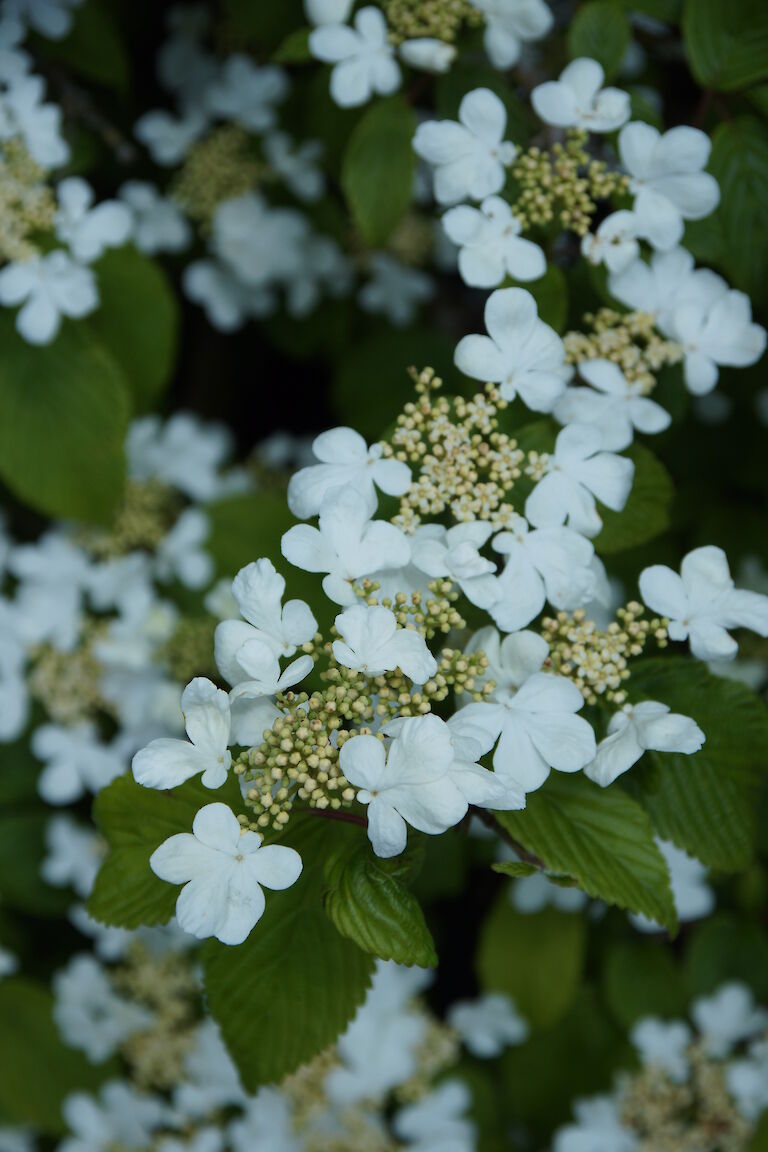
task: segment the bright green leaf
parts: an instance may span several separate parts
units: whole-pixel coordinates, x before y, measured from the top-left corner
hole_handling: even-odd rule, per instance
[[[530,876],[540,871],[535,865],[522,861],[505,861],[492,864],[492,871],[514,878]]]
[[[639,444],[634,444],[626,454],[635,462],[635,472],[631,491],[627,503],[621,512],[615,512],[601,506],[600,512],[604,525],[595,540],[596,550],[602,554],[610,554],[645,543],[665,531],[670,524],[670,508],[674,491],[671,479],[665,467],[650,450]]]
[[[617,72],[630,42],[631,34],[628,16],[619,0],[591,0],[578,10],[569,27],[567,40],[569,56],[573,59],[583,57],[595,59],[602,65],[607,79],[613,78]]]
[[[687,0],[683,18],[684,42],[692,71],[702,87],[727,91],[743,88],[768,76],[768,8],[763,0]]]
[[[415,154],[411,148],[416,125],[413,111],[400,99],[392,98],[373,104],[356,126],[349,140],[342,165],[341,183],[357,228],[368,244],[375,246],[387,240],[408,209],[411,201]]]

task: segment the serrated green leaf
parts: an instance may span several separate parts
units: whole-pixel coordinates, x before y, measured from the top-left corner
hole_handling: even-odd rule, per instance
[[[768,76],[768,8],[762,0],[686,0],[683,19],[684,42],[691,69],[702,87],[728,91],[745,87]]]
[[[625,454],[635,462],[635,472],[631,491],[627,503],[621,512],[615,512],[601,506],[600,511],[604,525],[595,540],[596,552],[606,555],[643,544],[665,531],[670,525],[670,509],[674,492],[672,481],[665,467],[652,452],[641,444],[634,444]]]
[[[572,1004],[580,983],[585,959],[586,933],[583,918],[548,908],[531,915],[520,914],[510,904],[508,890],[504,888],[482,928],[476,962],[479,979],[484,991],[501,991],[512,997],[521,1013],[535,1028],[550,1026],[563,1016]]]
[[[339,933],[323,909],[324,865],[334,852],[348,849],[360,835],[360,828],[311,816],[293,816],[281,841],[301,852],[304,868],[299,880],[289,891],[268,893],[265,914],[242,946],[228,947],[211,940],[203,948],[206,992],[210,1011],[219,1024],[229,1050],[238,1067],[244,1087],[253,1093],[263,1084],[277,1082],[331,1044],[346,1027],[365,996],[374,965],[373,958]]]
[[[682,657],[665,657],[639,661],[632,666],[630,695],[632,699],[649,698],[667,703],[673,711],[694,718],[705,733],[706,743],[696,755],[645,753],[655,771],[641,797],[658,834],[701,860],[705,864],[723,871],[739,871],[748,865],[754,851],[754,798],[759,773],[765,773],[764,749],[768,744],[768,709],[746,686],[712,675],[702,663]]]
[[[374,246],[385,242],[407,211],[411,202],[415,156],[411,145],[416,126],[413,112],[400,98],[392,98],[372,105],[356,126],[347,144],[342,165],[341,183],[356,226],[367,243]]]
[[[583,889],[591,896],[647,916],[674,929],[676,925],[676,916],[666,863],[654,841],[650,819],[640,804],[617,788],[603,789],[582,776],[553,772],[543,787],[527,797],[527,807],[524,811],[495,813],[497,821],[523,846],[542,860],[549,870],[576,878]]]
[[[434,944],[419,903],[400,878],[404,870],[399,857],[396,861],[382,860],[375,857],[368,843],[357,844],[349,856],[335,859],[328,871],[328,889],[325,895],[325,910],[340,933],[365,951],[384,960],[393,960],[401,964],[429,967],[438,964]]]
[[[578,10],[568,29],[567,44],[570,58],[588,57],[597,60],[602,66],[608,81],[616,75],[630,42],[631,34],[628,16],[619,0],[591,0]]]
[[[535,865],[522,861],[505,861],[493,863],[491,867],[493,871],[510,877],[524,877],[532,875],[540,871]]]
[[[110,521],[122,493],[125,472],[124,443],[130,408],[128,385],[119,365],[82,322],[64,322],[56,341],[44,347],[31,347],[15,332],[13,317],[6,312],[0,316],[0,342],[3,352],[0,362],[0,476],[16,495],[35,509],[49,515],[101,523]]]

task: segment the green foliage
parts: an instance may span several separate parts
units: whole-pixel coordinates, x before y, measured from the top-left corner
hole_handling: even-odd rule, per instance
[[[633,699],[645,697],[664,701],[672,710],[694,718],[705,733],[706,743],[696,755],[645,753],[654,770],[638,776],[643,801],[658,834],[699,858],[703,863],[723,871],[736,871],[747,866],[754,852],[755,794],[758,777],[765,774],[763,750],[768,742],[768,713],[764,705],[746,686],[712,675],[702,663],[681,657],[667,656],[639,661],[633,666],[630,691]]]
[[[666,530],[670,523],[670,510],[674,492],[671,478],[665,467],[649,449],[640,444],[634,444],[625,454],[635,462],[635,472],[631,491],[623,512],[617,512],[601,507],[600,511],[603,521],[603,527],[595,540],[596,551],[605,555],[631,548],[647,542]]]
[[[685,977],[692,997],[712,994],[722,983],[730,980],[742,980],[752,989],[758,1000],[764,1003],[768,997],[768,932],[763,925],[740,918],[730,913],[718,913],[706,921],[696,926],[687,947],[684,960]]]
[[[96,265],[101,302],[98,310],[86,321],[100,344],[110,352],[123,371],[130,385],[135,410],[144,411],[159,401],[175,367],[178,339],[178,302],[165,274],[157,263],[131,247],[107,252]]]
[[[537,280],[530,282],[522,282],[511,279],[504,285],[521,287],[529,292],[535,299],[540,319],[560,333],[564,332],[568,315],[569,301],[568,286],[564,272],[556,264],[549,264],[544,275]]]
[[[507,113],[507,128],[506,137],[520,148],[526,147],[537,123],[528,104],[519,97],[498,71],[487,64],[468,62],[459,58],[449,71],[437,77],[435,85],[435,104],[438,118],[457,120],[460,102],[466,94],[480,87],[487,88],[496,94],[504,105]]]
[[[93,1091],[112,1069],[90,1065],[81,1053],[63,1044],[52,1016],[53,998],[48,990],[35,982],[20,977],[0,982],[0,1114],[6,1122],[28,1125],[47,1135],[60,1136],[66,1129],[60,1110],[63,1099],[72,1091]]]
[[[42,56],[58,64],[66,66],[85,79],[115,90],[122,94],[126,92],[130,83],[130,62],[122,32],[117,23],[109,0],[88,0],[80,7],[74,7],[72,29],[63,40],[41,38],[36,42]]]
[[[311,29],[307,28],[299,28],[289,34],[272,57],[274,63],[285,64],[304,63],[312,59],[309,44]]]
[[[582,978],[586,944],[586,927],[583,918],[548,908],[529,916],[516,911],[510,903],[508,886],[504,886],[482,928],[476,962],[479,980],[484,990],[504,992],[513,998],[520,1011],[534,1028],[550,1026],[563,1016],[572,1005]]]
[[[569,28],[567,42],[570,58],[587,57],[597,60],[603,67],[607,80],[613,78],[617,72],[630,42],[631,34],[628,16],[620,0],[592,0],[579,8]]]
[[[532,875],[539,871],[535,865],[522,861],[505,861],[492,864],[493,871],[509,877],[516,878]]]
[[[262,3],[254,3],[254,0],[223,0],[223,9],[232,26],[240,36],[255,44],[277,46],[294,30],[305,21],[301,0],[280,0],[280,4]]]
[[[237,1064],[244,1087],[252,1092],[264,1084],[278,1081],[332,1043],[345,1028],[365,996],[374,964],[373,958],[340,934],[322,907],[325,887],[324,864],[334,852],[348,850],[362,832],[352,826],[310,816],[293,816],[281,841],[299,850],[304,866],[300,879],[289,891],[269,893],[265,914],[242,946],[228,947],[212,940],[204,946],[205,985],[210,1011],[219,1024],[229,1050]]]
[[[689,998],[682,974],[670,950],[656,940],[639,939],[629,942],[617,942],[605,954],[603,973],[603,992],[606,1001],[617,1021],[625,1028],[629,1028],[643,1016],[653,1015],[668,1018],[685,1016]]]
[[[125,467],[123,445],[129,414],[128,388],[123,372],[107,350],[95,341],[86,324],[65,321],[55,342],[40,348],[32,348],[14,331],[12,314],[0,314],[0,342],[4,351],[0,361],[0,476],[16,495],[38,511],[51,515],[108,524],[122,493]]]
[[[759,1120],[751,1141],[748,1148],[747,1152],[768,1152],[768,1111],[766,1111]]]
[[[374,246],[384,243],[410,207],[415,162],[412,141],[416,126],[413,111],[397,97],[374,103],[359,122],[349,138],[342,166],[341,183],[355,223],[361,235],[369,245]]]
[[[702,87],[729,91],[745,87],[768,76],[768,8],[762,0],[686,0],[683,21],[684,41],[691,69]]]
[[[353,941],[366,952],[385,960],[393,960],[402,964],[427,967],[437,965],[435,947],[420,905],[406,885],[412,869],[412,860],[406,856],[388,860],[377,859],[366,841],[355,845],[349,855],[334,858],[327,870],[328,889],[325,895],[325,909],[341,935]]]
[[[589,895],[645,915],[674,929],[676,917],[666,864],[654,841],[651,823],[642,806],[616,787],[602,789],[581,775],[571,775],[553,772],[543,787],[527,797],[527,807],[524,811],[495,813],[497,820],[525,848],[539,857],[550,871],[575,878]]]

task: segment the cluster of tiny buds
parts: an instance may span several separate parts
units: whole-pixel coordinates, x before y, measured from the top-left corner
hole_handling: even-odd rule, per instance
[[[441,652],[438,664],[438,673],[457,695],[469,693],[474,701],[478,702],[491,695],[495,687],[495,682],[485,679],[488,666],[488,656],[481,650],[467,653],[445,647]]]
[[[123,498],[115,516],[114,522],[109,530],[90,530],[82,532],[79,541],[98,560],[106,560],[125,555],[136,550],[154,551],[173,525],[181,508],[180,498],[173,489],[157,480],[138,481],[130,480],[126,485]]]
[[[48,645],[41,645],[31,652],[27,683],[31,696],[41,704],[52,721],[59,724],[72,725],[94,718],[99,712],[111,712],[111,707],[103,697],[101,687],[103,669],[94,654],[92,640],[94,633],[88,632],[77,649],[63,653]]]
[[[216,619],[205,617],[181,617],[172,635],[159,650],[156,657],[158,663],[168,670],[173,679],[181,683],[187,683],[197,676],[204,676],[215,680],[217,676],[216,666],[213,656]]]
[[[57,204],[53,192],[46,182],[47,173],[32,158],[20,138],[3,140],[0,155],[0,258],[10,261],[24,261],[39,255],[39,249],[35,241],[35,234],[50,232],[53,228]]]
[[[355,587],[357,594],[370,606],[378,605],[391,609],[400,627],[411,627],[429,640],[438,633],[447,634],[452,630],[465,628],[466,624],[455,605],[460,596],[450,580],[439,578],[427,583],[432,596],[425,598],[418,590],[408,595],[399,591],[393,597],[379,596],[379,583],[364,577]]]
[[[463,26],[476,27],[483,23],[483,13],[467,0],[383,0],[382,4],[390,31],[390,41],[396,45],[408,39],[434,38],[447,43],[454,43]]]
[[[223,201],[233,199],[250,191],[264,179],[267,166],[254,154],[252,141],[246,132],[237,125],[226,125],[216,129],[192,147],[171,189],[172,196],[188,216],[205,228],[210,225],[217,208]]]
[[[644,619],[645,606],[633,601],[617,610],[616,617],[605,630],[599,629],[594,621],[588,618],[583,608],[571,613],[560,611],[556,617],[545,617],[542,622],[542,634],[549,644],[550,652],[544,664],[558,674],[569,677],[580,690],[587,703],[595,704],[600,696],[618,705],[623,705],[627,698],[625,683],[630,677],[629,660],[642,654],[648,641],[652,638],[660,649],[667,644],[666,621],[660,618]]]
[[[656,385],[656,376],[663,367],[681,362],[684,350],[679,343],[663,339],[655,330],[655,319],[652,314],[638,311],[621,313],[609,308],[602,308],[595,314],[588,313],[584,317],[584,325],[592,330],[586,333],[575,331],[568,332],[563,337],[568,363],[575,364],[598,358],[607,359],[617,364],[629,382],[641,385],[643,394],[649,394]]]
[[[533,146],[518,157],[511,169],[518,191],[512,206],[515,215],[525,228],[545,227],[554,221],[562,228],[582,236],[587,234],[598,203],[627,190],[627,176],[608,168],[604,162],[591,158],[586,148],[587,132],[568,130],[564,144],[555,142],[550,153]]]

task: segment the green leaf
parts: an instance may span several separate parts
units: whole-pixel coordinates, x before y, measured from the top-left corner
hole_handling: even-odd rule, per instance
[[[266,911],[244,944],[231,948],[212,940],[203,947],[206,992],[210,1011],[218,1022],[247,1092],[254,1092],[263,1084],[278,1081],[327,1047],[342,1033],[364,998],[374,966],[374,959],[340,934],[323,909],[324,865],[334,851],[349,849],[362,830],[342,823],[294,814],[281,841],[301,852],[304,868],[299,880],[289,891],[268,893]]]
[[[676,928],[676,916],[666,863],[654,841],[650,819],[640,804],[616,787],[603,789],[583,776],[553,772],[543,787],[527,797],[527,807],[524,811],[494,813],[500,824],[529,851],[541,859],[549,870],[575,878],[588,895],[644,915],[671,928]]]
[[[768,1152],[768,1109],[762,1115],[758,1122],[750,1143],[746,1152]]]
[[[96,342],[85,324],[66,321],[53,344],[39,348],[26,344],[13,328],[13,317],[6,313],[0,316],[0,342],[3,352],[0,362],[0,476],[17,496],[35,509],[48,515],[104,523],[109,522],[123,491],[125,465],[123,445],[129,417],[129,395],[124,375],[109,353]]]
[[[535,865],[522,861],[506,861],[504,862],[497,862],[492,864],[492,871],[514,878],[529,876],[540,871]]]
[[[502,74],[488,64],[470,62],[461,53],[449,71],[435,78],[435,108],[439,118],[457,120],[461,100],[470,92],[478,88],[487,88],[496,94],[504,105],[507,113],[507,122],[505,138],[513,142],[520,148],[527,147],[532,133],[537,127],[536,120],[527,101],[520,98]]]
[[[549,908],[529,916],[518,912],[512,907],[505,887],[482,927],[476,962],[479,980],[484,991],[501,991],[512,997],[522,1014],[535,1028],[549,1026],[562,1017],[572,1004],[580,983],[585,959],[586,931],[583,918]]]
[[[742,919],[731,913],[716,913],[705,922],[694,927],[684,958],[684,969],[690,997],[710,995],[724,982],[730,980],[742,980],[752,989],[759,1002],[764,1003],[768,995],[768,933],[763,925]]]
[[[110,851],[98,874],[88,905],[88,912],[101,923],[128,928],[165,923],[173,913],[180,888],[157,878],[149,867],[149,857],[164,840],[178,832],[190,832],[196,812],[206,804],[216,801],[232,802],[238,790],[234,778],[230,778],[223,791],[219,788],[215,793],[193,780],[170,792],[141,787],[129,774],[119,778],[100,792],[94,803],[94,819],[108,840]]]
[[[639,940],[635,942],[620,942],[612,946],[605,955],[603,975],[603,989],[606,1001],[618,1022],[626,1029],[644,1016],[653,1015],[669,1018],[685,1016],[688,1005],[688,995],[680,969],[669,949],[657,941]]]
[[[670,509],[674,492],[672,481],[665,467],[652,452],[641,444],[634,444],[625,454],[635,462],[635,472],[631,491],[627,503],[620,513],[601,507],[600,512],[604,525],[595,540],[596,550],[602,554],[610,554],[645,543],[665,531],[670,525]]]
[[[401,857],[393,861],[376,858],[367,842],[355,846],[348,857],[335,859],[328,871],[329,888],[325,895],[325,909],[341,935],[353,941],[366,952],[385,960],[393,960],[401,964],[429,967],[438,964],[434,944],[419,903],[403,882],[411,868]]]
[[[287,36],[272,57],[273,62],[281,64],[304,63],[312,59],[309,44],[309,39],[311,32],[311,28],[298,28]]]
[[[412,143],[416,125],[413,111],[398,97],[373,104],[356,126],[349,140],[342,164],[341,183],[355,223],[365,242],[374,246],[385,242],[410,207],[415,159]]]
[[[176,297],[159,265],[130,246],[106,253],[95,267],[101,300],[99,309],[86,321],[100,344],[109,350],[129,381],[136,411],[147,410],[157,403],[170,379],[175,365],[178,340],[178,306]]]
[[[768,76],[768,9],[762,0],[687,0],[683,18],[684,41],[691,69],[702,87],[727,91],[743,88]]]
[[[569,303],[567,282],[563,270],[553,264],[549,264],[544,275],[536,281],[523,282],[510,279],[505,282],[505,286],[515,286],[523,288],[533,296],[536,302],[539,317],[558,332],[564,331],[568,314]]]
[[[579,9],[570,25],[567,40],[568,50],[570,58],[588,57],[597,60],[603,67],[608,81],[617,73],[630,42],[631,34],[628,16],[619,0],[591,0]]]
[[[224,0],[223,5],[224,10],[235,31],[248,40],[262,44],[277,44],[285,40],[292,30],[303,23],[305,18],[300,0],[280,0],[280,4],[256,3],[252,0]]]
[[[21,809],[8,807],[0,812],[0,905],[28,914],[47,917],[61,916],[71,902],[71,892],[45,884],[39,872],[46,851],[45,840],[46,829],[52,814],[42,806]]]
[[[53,998],[47,989],[30,980],[15,977],[0,983],[0,1113],[4,1121],[32,1126],[36,1130],[56,1137],[67,1130],[61,1114],[61,1102],[71,1091],[93,1091],[111,1070],[90,1065],[80,1052],[64,1045],[52,1017]]]
[[[78,75],[121,92],[128,90],[130,78],[130,62],[124,43],[125,38],[115,19],[113,9],[108,0],[86,0],[85,5],[73,9],[73,22],[71,32],[62,40],[37,38],[36,46],[42,55],[71,69]]]
[[[705,733],[706,743],[696,755],[645,753],[654,773],[636,777],[642,787],[642,800],[658,834],[712,867],[725,871],[739,871],[748,865],[754,852],[754,796],[759,773],[765,774],[764,750],[768,744],[768,712],[762,702],[744,685],[712,675],[702,663],[683,657],[664,656],[635,662],[629,683],[631,699],[652,698],[668,704],[672,711],[694,718]]]

